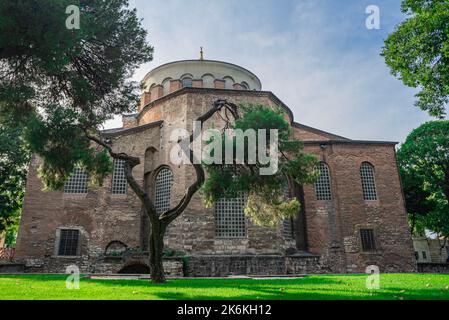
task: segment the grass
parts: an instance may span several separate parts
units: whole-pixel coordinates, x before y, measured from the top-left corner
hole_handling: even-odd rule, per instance
[[[359,300],[396,300],[449,299],[449,275],[425,274],[385,274],[380,276],[380,290],[368,290],[365,285],[367,275],[319,275],[293,279],[267,279],[263,280],[251,279],[183,279],[171,280],[163,285],[153,285],[147,280],[97,280],[82,278],[79,290],[66,290],[64,275],[8,275],[0,276],[0,300],[24,299],[53,300],[65,299],[76,300],[131,300],[164,299],[174,300],[181,299],[223,299],[227,300],[250,299],[293,300],[327,300],[331,299],[344,300],[354,299]]]

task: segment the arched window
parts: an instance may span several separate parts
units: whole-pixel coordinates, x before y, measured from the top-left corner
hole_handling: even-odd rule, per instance
[[[123,255],[127,249],[127,245],[120,241],[111,241],[106,247],[105,251],[105,255],[110,257],[111,256],[123,256]]]
[[[191,88],[193,86],[193,82],[192,78],[188,77],[186,77],[182,79],[182,87],[185,88]]]
[[[249,87],[249,86],[246,82],[242,82],[241,85],[243,88],[243,90],[250,90]]]
[[[68,180],[66,182],[64,186],[64,193],[73,194],[86,194],[88,190],[87,189],[88,176],[87,172],[82,169],[78,168],[75,168],[72,174]]]
[[[377,200],[377,194],[375,182],[374,171],[374,166],[367,162],[362,163],[362,164],[360,168],[360,173],[361,177],[362,185],[364,200]]]
[[[112,188],[111,193],[117,195],[122,194],[126,194],[127,192],[127,183],[125,175],[125,162],[122,160],[118,159],[114,159],[114,166],[112,180]]]
[[[322,200],[327,201],[332,200],[331,189],[330,177],[330,173],[328,165],[324,162],[321,162],[317,165],[316,170],[318,170],[320,174],[318,178],[315,183],[315,187],[316,197],[317,200]]]
[[[202,76],[203,83],[203,87],[206,88],[213,88],[215,87],[214,83],[215,77],[211,74],[206,74]]]
[[[170,209],[171,201],[171,190],[173,182],[173,175],[171,170],[167,168],[163,168],[158,174],[156,178],[155,185],[155,207],[157,214],[161,214],[165,212]]]
[[[162,84],[163,90],[163,95],[166,95],[170,93],[170,84],[171,78],[165,78],[167,79],[163,80]]]
[[[223,79],[225,82],[225,89],[234,89],[234,87],[233,87],[235,82],[233,78],[229,76],[224,77]]]
[[[242,238],[246,236],[246,227],[244,210],[245,204],[245,196],[243,196],[233,199],[229,199],[225,198],[221,199],[215,203],[215,208],[216,236],[219,238]]]

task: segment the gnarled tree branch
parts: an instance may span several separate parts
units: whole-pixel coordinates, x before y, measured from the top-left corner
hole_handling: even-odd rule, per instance
[[[132,173],[133,168],[140,164],[140,159],[136,157],[130,156],[124,153],[117,153],[112,150],[112,146],[104,141],[101,137],[101,133],[99,138],[89,134],[87,130],[84,130],[86,137],[90,140],[104,147],[108,152],[112,158],[116,159],[123,160],[125,164],[125,176],[127,181],[131,188],[135,193],[141,201],[145,208],[147,213],[149,216],[151,221],[155,221],[157,219],[157,215],[155,207],[149,195],[145,191],[139,184],[134,177]]]
[[[183,197],[175,207],[165,212],[158,216],[153,202],[148,194],[139,184],[134,177],[132,173],[133,168],[140,164],[140,159],[136,157],[130,156],[124,153],[117,153],[113,151],[112,146],[101,138],[101,133],[98,133],[98,137],[91,134],[85,129],[84,131],[87,138],[92,141],[105,148],[112,158],[125,161],[125,176],[127,181],[131,188],[142,202],[144,206],[152,224],[162,223],[163,229],[183,213],[189,204],[194,195],[201,187],[205,181],[205,173],[202,164],[193,164],[196,173],[196,181],[188,187]],[[215,114],[223,109],[230,112],[236,120],[239,116],[236,105],[225,100],[216,100],[212,108],[196,119],[201,124],[200,133],[204,124],[208,120]],[[187,139],[191,143],[198,138],[197,132],[193,132]],[[195,153],[190,149],[187,155],[192,162]]]
[[[203,166],[200,164],[193,164],[196,175],[196,180],[186,191],[184,197],[180,201],[177,206],[163,213],[159,218],[165,225],[169,224],[182,214],[190,202],[195,193],[201,188],[205,181],[205,174]],[[216,100],[214,103],[212,108],[204,114],[198,117],[196,121],[200,122],[200,132],[202,131],[204,123],[212,117],[216,113],[223,109],[223,108],[231,113],[234,118],[238,120],[239,116],[236,105],[225,100]],[[191,144],[198,137],[194,131],[187,139]],[[193,163],[194,153],[192,149],[190,149],[188,154],[186,154]]]

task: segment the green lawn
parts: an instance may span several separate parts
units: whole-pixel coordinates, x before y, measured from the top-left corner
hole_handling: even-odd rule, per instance
[[[81,278],[80,290],[68,290],[65,286],[65,276],[57,275],[40,275],[0,276],[0,299],[131,299],[135,300],[150,299],[273,299],[289,300],[294,299],[316,300],[323,299],[388,299],[392,300],[423,299],[449,299],[449,275],[401,274],[386,274],[380,276],[380,290],[369,290],[365,288],[366,275],[345,275],[339,276],[325,275],[309,276],[304,278],[260,280],[254,279],[187,279],[171,280],[163,285],[154,285],[146,280],[97,280]]]

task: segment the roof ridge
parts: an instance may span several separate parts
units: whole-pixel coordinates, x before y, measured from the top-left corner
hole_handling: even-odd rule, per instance
[[[332,133],[319,129],[296,122],[293,122],[293,126],[300,128],[304,128],[309,130],[314,131],[317,133],[319,133],[333,136],[334,137],[343,140],[351,141],[353,140],[346,137],[345,137]]]

